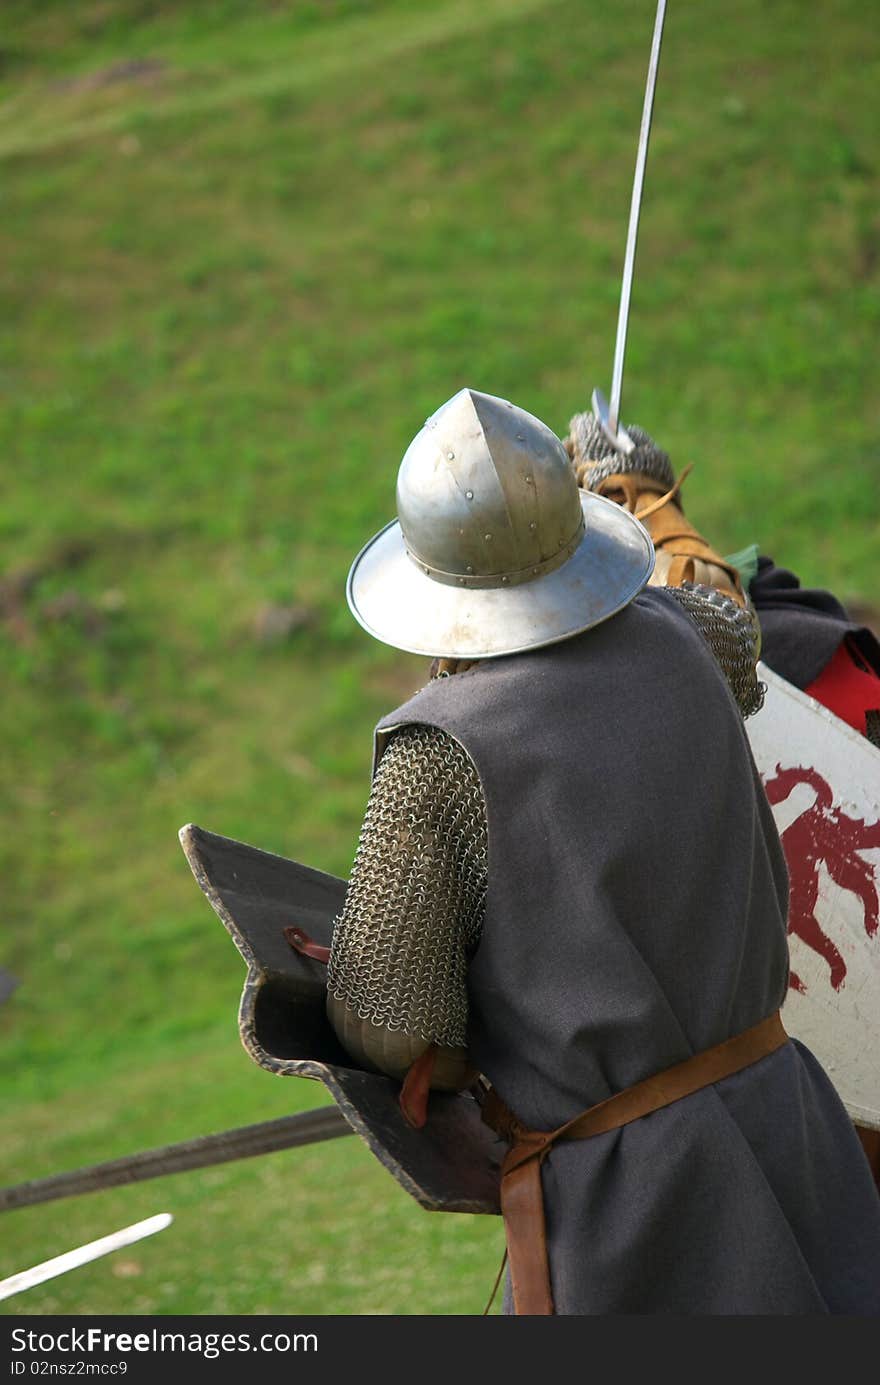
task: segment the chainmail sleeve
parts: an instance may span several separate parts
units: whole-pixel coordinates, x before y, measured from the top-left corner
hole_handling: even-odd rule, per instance
[[[464,1053],[467,1039],[466,966],[481,934],[486,890],[487,833],[485,803],[476,769],[461,744],[436,727],[409,725],[392,734],[374,778],[342,914],[335,923],[328,973],[328,1013],[342,1043],[360,1062],[399,1077],[428,1044]]]
[[[663,589],[678,602],[694,621],[721,667],[744,718],[758,712],[763,704],[765,687],[757,678],[756,663],[759,653],[759,626],[753,610],[743,608],[715,588],[684,581],[680,586],[668,586]]]

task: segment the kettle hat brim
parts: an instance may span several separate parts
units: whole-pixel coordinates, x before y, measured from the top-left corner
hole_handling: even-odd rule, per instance
[[[352,613],[365,630],[380,641],[407,652],[433,657],[476,659],[517,653],[559,642],[601,623],[623,609],[647,583],[654,568],[654,549],[648,532],[630,513],[604,497],[581,490],[580,499],[586,528],[579,546],[561,566],[533,580],[509,587],[467,588],[444,584],[428,576],[408,554],[399,521],[392,521],[367,543],[353,562],[347,580],[347,600]]]

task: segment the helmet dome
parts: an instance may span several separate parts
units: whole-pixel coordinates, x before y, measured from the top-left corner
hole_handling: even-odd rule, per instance
[[[558,437],[539,419],[505,400],[464,388],[428,419],[405,453],[397,479],[397,518],[370,541],[356,559],[349,574],[347,595],[354,616],[376,638],[410,652],[454,658],[494,657],[560,641],[601,622],[626,605],[646,583],[653,569],[654,552],[648,533],[631,514],[600,496],[579,490],[568,455]]]

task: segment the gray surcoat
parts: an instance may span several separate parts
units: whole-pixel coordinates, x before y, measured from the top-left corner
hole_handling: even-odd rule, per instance
[[[781,1006],[787,983],[787,878],[781,847],[735,702],[700,633],[668,593],[649,589],[608,623],[554,647],[485,662],[450,679],[435,680],[380,724],[380,732],[410,724],[440,727],[464,747],[479,773],[488,817],[488,882],[481,938],[467,969],[469,1053],[524,1124],[554,1129],[591,1104],[754,1025]],[[794,1041],[738,1074],[612,1133],[554,1148],[543,1169],[553,1295],[557,1313],[880,1313],[880,1202],[848,1117],[821,1067],[803,1046]]]

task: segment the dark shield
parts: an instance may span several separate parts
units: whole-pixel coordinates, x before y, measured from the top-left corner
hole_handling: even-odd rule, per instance
[[[359,1069],[340,1046],[325,1014],[325,965],[293,950],[283,930],[296,924],[321,945],[330,945],[333,923],[342,906],[347,886],[343,880],[188,824],[180,832],[180,841],[197,881],[232,937],[248,968],[238,1013],[243,1045],[257,1064],[277,1074],[316,1079],[324,1085],[351,1126],[390,1173],[426,1210],[499,1213],[499,1165],[506,1148],[482,1121],[476,1101],[468,1094],[431,1093],[427,1125],[419,1132],[406,1125],[398,1105],[399,1084],[388,1078]]]

